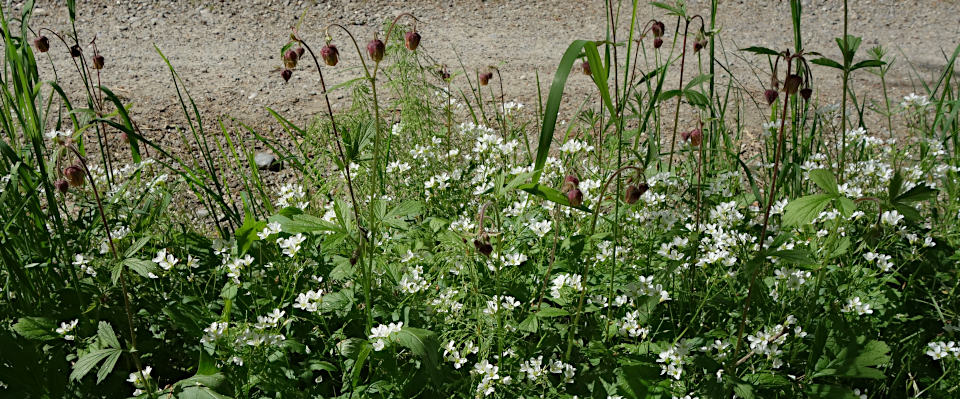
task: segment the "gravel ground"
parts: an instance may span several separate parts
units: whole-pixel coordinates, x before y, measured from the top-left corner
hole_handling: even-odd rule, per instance
[[[247,1],[94,1],[78,2],[78,31],[87,42],[94,37],[107,62],[101,80],[133,106],[131,113],[148,136],[163,143],[178,143],[172,128],[184,122],[170,75],[153,45],[168,56],[191,91],[210,131],[215,131],[218,116],[231,116],[263,133],[279,131],[279,125],[266,110],[268,106],[302,125],[322,110],[318,79],[307,65],[285,84],[277,73],[281,63],[279,52],[293,25],[303,18],[300,32],[318,48],[323,39],[322,26],[337,22],[351,28],[363,45],[382,22],[402,12],[411,12],[421,20],[422,46],[440,61],[457,67],[459,57],[468,70],[500,63],[509,99],[535,105],[537,71],[545,93],[561,55],[573,39],[602,39],[605,21],[602,1],[308,1],[251,0]],[[945,58],[960,42],[960,2],[952,0],[855,0],[850,2],[850,33],[864,38],[860,54],[880,43],[898,58],[887,79],[892,98],[917,90],[918,79],[930,80],[945,67]],[[748,95],[760,102],[767,72],[766,60],[733,50],[756,45],[779,49],[793,48],[789,1],[760,0],[720,1],[718,23],[726,52],[720,55]],[[803,39],[808,50],[839,57],[833,38],[842,34],[842,2],[838,0],[804,0]],[[39,0],[32,25],[62,32],[70,29],[66,10],[61,1]],[[53,62],[60,74],[61,84],[80,97],[82,88],[62,43],[51,43]],[[817,96],[831,103],[839,100],[839,80],[834,71],[815,66]],[[344,67],[329,68],[328,85],[351,79],[347,68],[360,63],[343,36],[338,36]],[[584,76],[572,77],[564,110],[568,111],[595,91]],[[661,18],[667,25],[669,43],[676,21],[650,5],[643,5],[638,21]],[[856,90],[878,96],[879,79],[864,71],[855,77]],[[766,111],[749,107],[743,122],[757,130]],[[709,15],[709,0],[688,1],[689,12]],[[48,62],[42,62],[41,76],[52,77]],[[347,104],[344,94],[337,94],[337,106]],[[629,24],[628,10],[624,10],[623,33]],[[5,6],[7,13],[18,5]]]

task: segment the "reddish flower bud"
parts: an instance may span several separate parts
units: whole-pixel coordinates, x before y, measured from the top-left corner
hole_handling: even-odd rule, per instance
[[[39,52],[43,53],[48,51],[49,49],[49,41],[47,37],[45,36],[39,36],[41,37],[36,38],[34,42],[35,46]]]
[[[474,240],[473,243],[477,251],[485,256],[490,256],[492,252],[493,248],[486,237],[482,237]]]
[[[804,101],[808,101],[810,98],[812,94],[812,89],[808,87],[807,87],[800,90],[800,94]]]
[[[385,44],[380,40],[375,38],[368,43],[367,48],[368,54],[371,59],[375,62],[379,62],[383,59],[385,51]]]
[[[577,188],[579,184],[579,180],[576,176],[572,175],[568,175],[565,179],[561,186],[561,192],[568,192],[572,190]]]
[[[305,50],[303,47],[299,47],[295,50],[297,55],[298,59],[303,57]]]
[[[693,45],[693,49],[695,53],[700,51],[703,47],[703,46],[702,42],[698,41],[694,41]]]
[[[655,49],[659,49],[663,44],[663,42],[662,38],[658,37],[656,37],[653,42],[654,46]]]
[[[583,201],[583,196],[582,192],[578,189],[575,188],[567,193],[567,197],[570,205],[574,207],[578,207],[582,205]]]
[[[784,88],[788,95],[796,93],[798,89],[802,82],[802,78],[795,74],[790,74],[786,79],[784,84]]]
[[[702,130],[698,128],[691,131],[687,134],[687,138],[688,138],[692,147],[699,147],[702,142]]]
[[[122,142],[125,143],[129,143],[129,138],[128,134],[124,132],[125,133],[121,133],[120,137]]]
[[[493,76],[493,72],[487,72],[479,75],[479,82],[481,86],[486,86],[488,85],[490,80]]]
[[[70,55],[75,58],[80,56],[82,53],[80,46],[75,44],[76,45],[71,46],[69,52],[70,50]]]
[[[98,54],[93,57],[92,61],[93,65],[93,68],[98,70],[103,68],[105,60],[103,56],[99,54]]]
[[[631,184],[626,187],[624,197],[624,201],[628,204],[633,204],[637,202],[642,194],[638,186]]]
[[[665,26],[662,22],[658,21],[654,21],[654,22],[651,27],[651,34],[652,32],[655,38],[659,38],[663,36],[665,30]]]
[[[412,51],[417,49],[420,43],[421,37],[419,33],[415,31],[410,31],[406,32],[405,36],[404,36],[406,48]]]
[[[283,69],[281,73],[281,75],[285,82],[289,81],[289,80],[292,76],[292,71],[289,69]]]
[[[82,167],[77,165],[71,165],[64,169],[63,174],[70,186],[77,187],[83,185],[85,173]]]
[[[291,69],[296,68],[298,60],[298,56],[295,50],[289,49],[284,53],[283,58],[284,64],[287,69]]]
[[[64,193],[68,192],[69,188],[69,184],[66,180],[60,179],[61,180],[57,180],[54,184],[55,187],[59,192]]]
[[[331,44],[326,44],[320,51],[321,57],[328,66],[335,66],[338,62],[338,51],[336,46]]]
[[[772,105],[773,101],[774,103],[778,97],[778,92],[772,89],[768,89],[764,91],[764,96],[768,104],[768,105]]]
[[[584,75],[588,75],[588,76],[592,74],[592,72],[588,61],[583,61],[581,65],[582,71]]]

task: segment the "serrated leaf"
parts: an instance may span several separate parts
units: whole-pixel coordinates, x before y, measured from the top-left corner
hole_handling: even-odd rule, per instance
[[[684,90],[684,95],[689,103],[695,106],[705,107],[709,105],[709,101],[706,95],[694,90]]]
[[[127,258],[122,261],[122,265],[126,266],[141,276],[146,278],[150,278],[150,273],[156,270],[157,266],[154,262],[146,260],[134,258]]]
[[[129,258],[136,254],[144,245],[148,243],[152,236],[147,236],[143,237],[138,240],[127,249],[124,255],[124,258]]]
[[[234,236],[236,240],[239,255],[243,255],[258,238],[257,233],[263,230],[267,223],[266,221],[257,221],[251,216],[249,216],[244,219],[242,226],[235,231]]]
[[[520,323],[518,328],[522,331],[533,333],[537,332],[539,328],[539,320],[537,316],[533,314],[529,315]]]
[[[112,348],[102,349],[93,351],[82,356],[73,366],[73,370],[68,378],[78,381],[91,371],[98,363],[112,354],[118,352],[122,352],[118,349]]]
[[[544,307],[536,313],[536,316],[540,318],[544,318],[561,317],[570,315],[570,313],[563,309],[551,307]]]
[[[702,74],[692,79],[684,86],[684,90],[688,90],[694,87],[703,83],[708,82],[713,75],[711,74]]]
[[[785,262],[801,266],[818,264],[816,262],[808,251],[796,249],[790,250],[783,250],[770,253],[769,256],[777,258]]]
[[[820,214],[829,202],[836,197],[831,194],[816,194],[799,198],[789,203],[784,209],[783,224],[790,226],[799,226],[808,224]]]
[[[110,324],[105,321],[100,321],[98,325],[98,337],[101,343],[108,347],[120,349],[120,344],[115,333]]]
[[[113,370],[122,352],[118,350],[110,354],[103,363],[99,369],[97,375],[97,384],[103,381]]]
[[[829,194],[839,195],[839,191],[836,179],[832,172],[824,169],[811,170],[809,174],[812,181],[825,192]]]
[[[41,317],[21,317],[12,327],[15,332],[21,336],[28,339],[45,341],[58,338],[58,335],[54,332],[56,328],[56,323],[53,319]]]
[[[439,352],[440,345],[438,340],[436,334],[431,331],[419,328],[403,327],[400,331],[392,335],[391,338],[400,345],[409,349],[417,356],[423,359],[426,366],[431,369],[435,368],[438,364]]]
[[[658,102],[663,102],[668,100],[681,94],[681,90],[674,89],[672,90],[668,90],[661,93],[658,99]]]

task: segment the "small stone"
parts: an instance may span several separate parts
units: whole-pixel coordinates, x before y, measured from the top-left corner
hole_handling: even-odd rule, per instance
[[[257,152],[254,157],[254,161],[258,168],[262,170],[279,171],[281,168],[281,162],[278,161],[277,157],[270,153],[266,152]]]

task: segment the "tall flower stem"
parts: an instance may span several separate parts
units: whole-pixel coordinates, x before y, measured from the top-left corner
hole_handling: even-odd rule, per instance
[[[686,45],[690,22],[695,18],[699,18],[701,22],[701,31],[704,24],[703,22],[703,18],[697,15],[692,18],[685,18],[685,25],[682,44],[680,74],[678,85],[679,92],[677,96],[677,103],[675,108],[674,121],[672,132],[670,154],[668,165],[668,170],[672,170],[672,160],[674,155],[675,149],[677,129],[678,129],[680,104],[681,104],[683,97],[683,81],[685,65]]]

